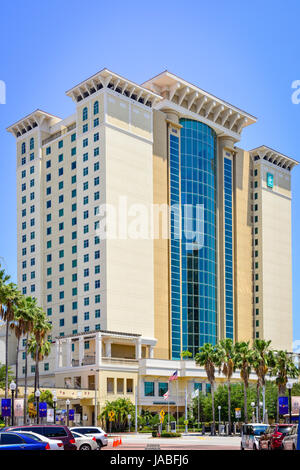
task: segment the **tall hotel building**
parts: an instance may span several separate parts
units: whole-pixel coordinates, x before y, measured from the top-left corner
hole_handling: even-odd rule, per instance
[[[118,380],[131,373],[125,362],[137,360],[139,377],[162,376],[179,367],[183,376],[187,361],[180,361],[182,351],[188,350],[195,354],[205,342],[215,343],[222,338],[251,342],[256,338],[271,339],[273,348],[292,350],[291,210],[291,172],[297,161],[263,145],[247,152],[237,146],[243,131],[257,121],[255,117],[166,71],[139,85],[105,69],[66,92],[74,103],[75,113],[63,120],[39,109],[7,128],[16,138],[17,150],[18,283],[24,294],[37,297],[52,322],[53,359],[45,359],[46,367],[41,373],[62,385],[67,377],[71,382],[96,363],[106,374],[107,392],[118,393]],[[128,237],[121,225],[116,236],[101,238],[98,230],[104,203],[115,207],[119,218],[133,220],[141,206],[150,214],[154,204],[179,207],[179,216],[171,211],[168,222],[169,237],[163,236],[163,216],[150,219],[159,237]],[[188,218],[192,228],[197,230],[197,242],[190,240],[185,226]],[[182,208],[186,205],[194,206],[192,213],[186,217]],[[198,205],[204,208],[201,218],[194,208]]]

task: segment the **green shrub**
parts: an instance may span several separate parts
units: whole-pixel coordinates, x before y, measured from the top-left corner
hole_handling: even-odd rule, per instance
[[[181,433],[177,433],[167,432],[163,431],[161,434],[161,437],[167,438],[180,437],[181,437]]]

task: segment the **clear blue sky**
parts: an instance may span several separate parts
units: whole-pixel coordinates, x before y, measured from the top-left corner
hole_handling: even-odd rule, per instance
[[[12,2],[1,2],[0,55],[0,79],[7,83],[7,104],[0,107],[0,256],[4,257],[4,266],[16,281],[16,193],[15,170],[15,139],[5,131],[6,127],[38,108],[65,118],[74,111],[73,101],[64,95],[66,90],[105,67],[139,83],[167,69],[204,89],[258,117],[258,123],[245,130],[240,146],[249,149],[265,144],[300,161],[299,135],[300,119],[300,105],[293,105],[291,99],[291,83],[300,78],[299,35],[300,1],[296,0],[279,1],[275,0],[209,0],[188,0],[116,1],[43,0],[16,0]],[[300,303],[300,248],[298,242],[300,238],[300,168],[293,170],[293,287],[294,339],[300,339],[300,319],[298,314]]]

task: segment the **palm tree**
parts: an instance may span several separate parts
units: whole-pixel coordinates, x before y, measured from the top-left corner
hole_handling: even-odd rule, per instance
[[[217,353],[219,357],[219,371],[223,373],[227,380],[228,398],[228,416],[229,430],[229,434],[231,434],[231,378],[235,369],[235,352],[233,342],[231,338],[225,338],[227,339],[220,340],[217,346]]]
[[[236,366],[240,371],[240,376],[243,381],[244,387],[244,420],[247,425],[248,422],[248,417],[247,396],[247,392],[249,384],[249,379],[253,362],[254,357],[253,350],[249,348],[249,341],[247,342],[239,342],[235,343],[235,360]]]
[[[19,303],[18,307],[16,307],[15,320],[11,325],[11,327],[14,331],[17,339],[16,371],[16,398],[18,395],[18,364],[20,340],[22,336],[26,335],[25,356],[25,377],[24,398],[25,401],[27,396],[27,343],[29,334],[32,330],[34,321],[34,317],[36,306],[36,299],[29,297],[22,297]],[[26,401],[24,403],[24,410],[26,406]]]
[[[28,343],[28,352],[32,354],[35,358],[35,376],[34,393],[38,388],[39,390],[39,364],[45,357],[49,356],[51,349],[51,342],[46,339],[46,337],[41,338],[43,339],[37,340],[36,336],[32,335],[29,340]]]
[[[8,396],[8,342],[10,325],[11,325],[15,318],[16,307],[20,301],[21,295],[17,288],[17,286],[13,283],[6,284],[5,282],[1,282],[0,287],[0,316],[6,324],[6,333],[5,356],[6,375],[5,386],[5,398],[9,397]],[[4,273],[4,278],[8,279],[7,278]]]
[[[299,371],[293,361],[291,356],[286,351],[280,350],[279,351],[275,351],[274,355],[274,359],[273,366],[271,370],[272,375],[277,376],[275,381],[278,388],[278,397],[285,395],[286,391],[286,385],[289,378],[299,378]],[[279,422],[279,400],[277,400],[277,422]]]
[[[264,388],[263,389],[263,409],[265,409],[265,378],[269,370],[269,365],[273,363],[272,353],[269,348],[272,341],[268,341],[260,339],[256,339],[254,343],[254,351],[253,366],[257,376],[257,398],[258,416],[260,421],[260,387]]]
[[[29,340],[28,345],[28,352],[35,355],[35,360],[36,364],[35,369],[35,380],[34,391],[36,391],[39,386],[39,362],[46,356],[50,353],[51,343],[47,339],[48,332],[52,329],[52,325],[47,321],[46,315],[44,311],[41,307],[34,307],[34,319],[32,329],[32,334]]]
[[[106,402],[105,406],[100,415],[100,418],[107,420],[111,411],[115,412],[114,413],[114,423],[117,430],[124,429],[125,425],[128,420],[128,414],[135,415],[135,406],[130,399],[120,398],[116,400],[111,402]]]
[[[212,434],[215,435],[215,415],[214,394],[215,376],[215,372],[216,366],[219,366],[219,356],[217,352],[216,347],[209,343],[205,343],[200,349],[199,352],[195,356],[195,360],[196,364],[200,366],[204,366],[207,376],[209,382],[211,386],[212,408],[212,415],[213,421]]]
[[[37,304],[37,299],[30,297],[26,297],[26,309],[23,313],[24,320],[26,324],[25,328],[24,328],[26,336],[25,341],[25,360],[24,383],[24,423],[26,423],[27,413],[27,406],[28,372],[28,346],[29,336],[33,330],[34,320],[36,314]]]

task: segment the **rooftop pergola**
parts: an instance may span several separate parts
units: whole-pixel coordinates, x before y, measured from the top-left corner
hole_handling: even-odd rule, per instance
[[[33,112],[7,128],[7,131],[10,132],[17,138],[25,134],[33,129],[46,123],[51,126],[62,120],[58,117],[38,109]]]
[[[122,77],[119,75],[105,68],[91,77],[70,89],[66,92],[67,96],[71,97],[76,103],[81,101],[103,88],[107,88],[138,102],[145,105],[152,107],[163,98],[156,93],[148,89]]]
[[[263,145],[254,149],[250,150],[250,154],[254,161],[261,160],[265,160],[277,166],[290,171],[299,164],[299,162],[287,156],[282,154],[271,148]]]
[[[156,93],[162,96],[164,99],[156,104],[156,109],[162,109],[170,107],[173,110],[177,111],[183,117],[189,117],[200,120],[216,130],[218,135],[228,135],[232,137],[236,140],[240,140],[240,135],[243,129],[250,124],[255,123],[257,119],[253,116],[239,109],[190,83],[167,71],[165,71],[155,77],[143,83],[143,86]]]

